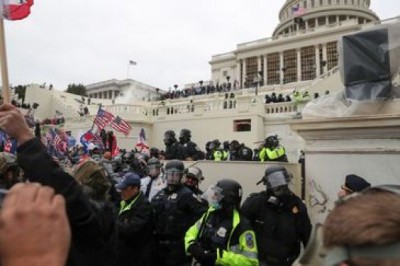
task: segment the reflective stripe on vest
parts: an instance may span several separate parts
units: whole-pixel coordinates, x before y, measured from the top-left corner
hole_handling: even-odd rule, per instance
[[[269,159],[274,160],[284,155],[285,153],[285,149],[281,146],[277,147],[276,149],[272,150],[271,151],[268,147],[266,150],[267,155]]]
[[[128,204],[127,205],[125,200],[124,202],[124,200],[120,202],[120,210],[118,215],[120,215],[124,212],[130,210],[132,206],[136,201],[140,195],[141,193],[140,191],[139,194]]]

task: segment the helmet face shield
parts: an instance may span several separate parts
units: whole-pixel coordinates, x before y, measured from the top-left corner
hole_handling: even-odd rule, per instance
[[[161,171],[161,167],[158,165],[152,164],[154,165],[148,165],[148,175],[152,177],[155,177],[159,175]]]
[[[209,204],[211,206],[215,208],[216,209],[220,209],[221,207],[221,202],[224,197],[224,196],[222,193],[222,189],[215,185],[210,185],[207,190],[203,193],[202,198],[206,200]]]
[[[169,168],[171,169],[167,169],[165,172],[167,183],[169,185],[176,185],[181,184],[181,180],[183,176],[183,171],[179,169],[175,168]]]

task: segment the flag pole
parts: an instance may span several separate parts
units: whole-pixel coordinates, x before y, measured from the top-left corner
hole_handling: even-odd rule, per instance
[[[7,63],[6,50],[5,33],[4,26],[4,22],[3,18],[0,18],[0,63],[1,67],[2,87],[2,91],[3,103],[10,103],[10,96],[9,87],[8,72]]]

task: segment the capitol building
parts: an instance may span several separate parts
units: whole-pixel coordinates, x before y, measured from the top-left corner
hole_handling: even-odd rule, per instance
[[[370,0],[287,0],[279,12],[280,23],[276,26],[272,37],[238,44],[236,50],[226,53],[213,56],[210,62],[211,66],[212,78],[213,82],[225,82],[227,78],[238,82],[241,87],[251,87],[254,81],[259,81],[264,86],[274,86],[288,84],[295,86],[301,84],[305,85],[318,78],[325,73],[338,66],[338,39],[343,35],[357,31],[369,24],[373,24],[379,21],[379,17],[370,9]]]

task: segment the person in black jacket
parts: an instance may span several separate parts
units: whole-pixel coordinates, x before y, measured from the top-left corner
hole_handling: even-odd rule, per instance
[[[184,150],[182,145],[177,141],[176,137],[175,132],[171,130],[167,130],[164,134],[165,154],[165,159],[168,160],[178,159],[179,160],[184,160],[185,158]]]
[[[311,231],[311,224],[308,216],[306,207],[299,197],[289,190],[288,185],[290,179],[290,175],[284,167],[280,166],[271,166],[266,169],[265,174],[262,180],[266,186],[267,190],[262,192],[253,194],[248,197],[241,207],[241,211],[251,222],[256,234],[259,256],[260,265],[277,266],[290,266],[296,259],[300,252],[300,242],[306,247]]]
[[[121,192],[122,199],[118,215],[117,221],[119,233],[119,243],[118,248],[119,254],[118,265],[123,266],[129,265],[146,266],[152,265],[151,263],[152,253],[151,255],[153,240],[152,235],[153,231],[152,216],[152,209],[149,201],[140,190],[141,184],[140,177],[134,173],[126,173],[123,177],[121,181],[116,185],[116,189]]]
[[[203,204],[201,200],[197,198],[192,191],[181,182],[184,172],[184,166],[182,162],[178,160],[173,160],[166,163],[165,172],[167,183],[167,187],[158,192],[153,198],[151,202],[153,210],[155,225],[155,234],[157,245],[158,262],[153,265],[166,266],[178,266],[189,262],[189,258],[185,256],[184,242],[184,238],[186,231],[207,209]]]
[[[25,177],[31,182],[37,182],[43,185],[52,187],[56,193],[61,195],[65,198],[68,218],[71,227],[72,239],[67,265],[76,266],[91,266],[108,265],[108,254],[103,254],[103,248],[109,237],[108,233],[102,226],[101,218],[97,214],[96,208],[92,205],[80,186],[76,180],[62,169],[46,152],[46,148],[39,139],[34,137],[31,131],[26,123],[23,115],[17,108],[9,104],[4,104],[0,106],[0,128],[8,134],[17,140],[19,147],[16,149],[18,154],[17,159],[18,164],[24,172]]]
[[[192,141],[191,140],[191,131],[187,129],[182,129],[180,133],[179,140],[180,144],[183,146],[184,156],[184,160],[191,161],[203,160],[205,158],[204,154],[200,149],[197,144]]]
[[[73,173],[74,178],[79,182],[83,190],[88,197],[92,206],[101,222],[101,226],[105,235],[103,245],[101,249],[102,257],[101,257],[103,265],[112,265],[116,263],[117,259],[117,254],[118,234],[116,222],[114,218],[116,209],[115,211],[114,203],[109,200],[109,192],[112,184],[108,177],[107,171],[95,161],[87,160],[77,165]]]

